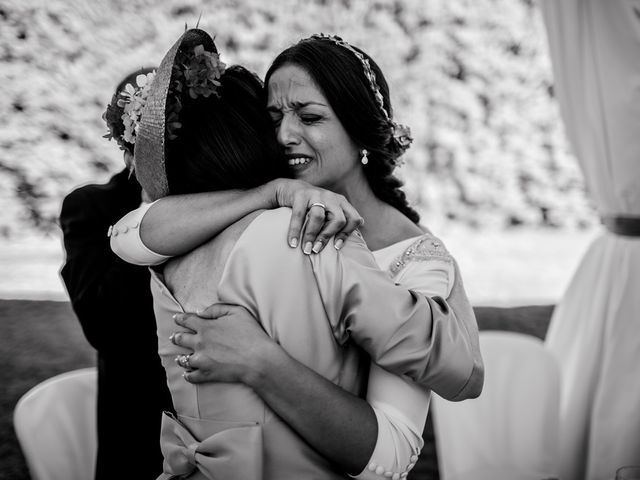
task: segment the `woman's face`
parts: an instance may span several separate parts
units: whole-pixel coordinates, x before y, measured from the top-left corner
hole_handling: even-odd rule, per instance
[[[268,110],[276,128],[277,139],[284,150],[294,177],[343,194],[352,180],[364,176],[359,159],[359,150],[347,133],[323,94],[306,71],[299,66],[288,64],[276,70],[269,79],[268,88]]]

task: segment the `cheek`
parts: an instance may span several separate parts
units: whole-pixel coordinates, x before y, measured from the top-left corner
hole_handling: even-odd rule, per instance
[[[333,128],[318,128],[309,131],[309,139],[312,143],[314,147],[324,161],[337,160],[343,163],[352,163],[348,160],[356,156],[356,150],[351,140],[343,129]]]
[[[344,169],[349,169],[358,164],[358,153],[357,149],[349,137],[345,133],[344,131],[338,131],[332,136],[329,143],[334,157],[340,162]]]

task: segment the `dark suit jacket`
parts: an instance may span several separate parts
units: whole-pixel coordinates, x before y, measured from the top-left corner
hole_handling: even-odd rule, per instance
[[[111,251],[107,234],[108,228],[129,211],[139,206],[141,199],[141,188],[133,176],[129,179],[126,169],[112,177],[107,184],[83,186],[73,191],[64,199],[60,216],[66,254],[66,261],[61,271],[72,305],[88,341],[98,352],[98,452],[96,478],[124,478],[155,479],[162,471],[162,458],[159,446],[161,411],[173,409],[164,371],[157,353],[156,327],[149,285],[149,273],[146,267],[133,266],[121,260]]]

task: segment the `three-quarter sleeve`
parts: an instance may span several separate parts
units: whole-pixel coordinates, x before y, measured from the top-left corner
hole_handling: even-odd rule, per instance
[[[419,293],[424,296],[431,297],[435,297],[448,298],[453,288],[455,277],[455,271],[453,263],[450,259],[432,259],[427,262],[412,262],[406,265],[400,274],[394,278],[395,283],[406,289]]]
[[[369,378],[367,400],[375,413],[378,427],[378,434],[374,450],[363,471],[353,478],[368,480],[384,478],[403,478],[415,465],[424,443],[422,436],[430,401],[430,393],[415,383],[404,379],[383,369],[372,363]]]
[[[457,401],[477,397],[481,392],[484,379],[484,367],[479,346],[478,327],[473,309],[466,294],[456,261],[449,253],[441,240],[428,233],[416,240],[400,255],[391,262],[388,272],[395,282],[403,287],[426,296],[431,306],[432,320],[432,330],[440,333],[440,338],[445,339],[460,336],[465,337],[468,349],[465,353],[471,364],[470,376],[460,375],[461,371],[455,363],[451,363],[451,356],[459,353],[448,349],[445,343],[434,356],[431,369],[431,390],[446,400]]]
[[[112,226],[109,231],[111,250],[123,260],[134,265],[151,266],[162,264],[172,257],[159,254],[151,250],[144,244],[140,235],[140,226],[144,216],[153,203],[144,203],[138,208],[128,213]]]
[[[353,478],[360,480],[378,480],[382,478],[401,479],[415,466],[424,443],[422,436],[430,403],[430,392],[412,382],[407,381],[396,375],[386,371],[372,363],[368,381],[367,401],[371,406],[376,416],[378,427],[378,433],[375,447],[367,464],[361,473]],[[409,262],[394,280],[406,289],[410,289],[426,296],[448,297],[453,286],[455,273],[452,262],[447,258],[430,258],[429,261]]]

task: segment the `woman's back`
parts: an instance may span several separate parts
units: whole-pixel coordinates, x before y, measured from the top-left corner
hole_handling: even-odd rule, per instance
[[[217,301],[244,306],[259,319],[266,332],[279,343],[290,355],[343,388],[357,395],[364,395],[368,359],[354,345],[342,346],[337,338],[335,312],[341,308],[331,304],[338,299],[324,301],[317,277],[321,272],[335,267],[335,254],[324,259],[325,265],[316,265],[320,258],[311,257],[287,246],[285,241],[290,212],[287,208],[249,215],[230,227],[208,243],[188,254],[173,260],[165,266],[164,276],[153,274],[152,289],[158,329],[159,351],[180,423],[165,417],[165,431],[186,428],[198,442],[224,432],[219,442],[210,441],[216,451],[222,441],[228,450],[230,443],[236,442],[241,453],[230,460],[235,477],[244,475],[237,468],[244,468],[262,478],[343,478],[265,405],[253,391],[241,384],[213,383],[194,385],[183,380],[181,369],[173,359],[183,351],[169,341],[169,335],[177,329],[171,315],[181,311],[195,311]],[[174,434],[169,443],[177,442]],[[207,456],[217,456],[210,451]]]

